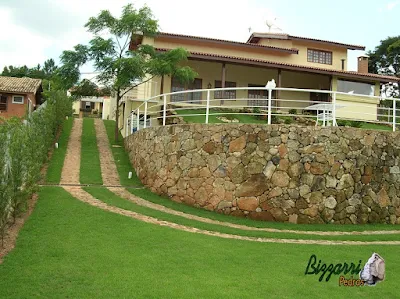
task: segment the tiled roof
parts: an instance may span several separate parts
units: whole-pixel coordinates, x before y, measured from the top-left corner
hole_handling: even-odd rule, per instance
[[[365,46],[357,45],[342,43],[331,41],[324,40],[311,38],[295,36],[286,34],[278,33],[258,33],[254,32],[250,37],[247,42],[251,43],[253,39],[264,38],[278,39],[297,40],[303,40],[332,44],[338,46],[345,47],[349,49],[358,50],[365,50]]]
[[[10,92],[17,93],[15,92],[28,93],[36,93],[42,82],[40,79],[34,79],[25,77],[21,78],[12,77],[0,76],[0,92]]]
[[[193,58],[204,58],[208,57],[213,58],[216,60],[234,61],[240,63],[240,62],[249,64],[258,65],[262,65],[277,68],[287,69],[310,72],[315,73],[321,73],[328,74],[341,75],[345,77],[357,77],[361,78],[363,77],[373,79],[381,80],[385,82],[400,82],[400,78],[395,77],[391,76],[380,75],[368,73],[362,73],[351,71],[346,71],[336,70],[314,67],[284,63],[265,60],[238,57],[206,53],[196,52],[190,52],[190,56]],[[167,51],[171,49],[157,48],[156,51]]]
[[[286,52],[294,54],[298,54],[298,49],[292,49],[288,48],[271,46],[265,45],[260,45],[247,42],[248,43],[234,41],[204,37],[202,37],[187,35],[171,33],[160,32],[157,36],[175,37],[182,38],[193,39],[206,41],[223,43],[235,45],[247,46],[255,48],[274,50]]]

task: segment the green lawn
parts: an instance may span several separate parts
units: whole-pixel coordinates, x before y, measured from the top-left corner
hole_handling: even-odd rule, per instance
[[[392,131],[392,127],[385,125],[377,124],[373,123],[369,123],[363,122],[361,128],[364,129],[377,130]]]
[[[101,171],[99,153],[98,149],[94,124],[94,119],[84,118],[83,121],[83,128],[81,140],[81,152],[80,175],[80,184],[97,184],[101,185],[102,183]]]
[[[67,120],[65,120],[63,124],[61,133],[59,137],[58,144],[59,145],[58,149],[54,149],[52,157],[49,162],[47,171],[46,176],[46,183],[58,184],[61,178],[61,174],[67,149],[68,143],[69,138],[73,124],[73,119],[72,117]]]
[[[298,239],[303,239],[314,240],[318,239],[323,240],[338,240],[361,241],[400,241],[400,234],[393,235],[372,235],[330,236],[305,235],[290,233],[277,233],[257,231],[250,231],[227,227],[215,224],[211,224],[189,219],[183,217],[162,212],[138,205],[130,201],[121,198],[107,189],[104,188],[88,187],[84,189],[98,199],[112,206],[115,206],[123,209],[132,211],[166,221],[200,229],[219,232],[228,234],[246,236],[252,237],[271,238]]]
[[[225,123],[220,120],[216,118],[219,116],[223,116],[238,119],[240,123],[256,123],[265,124],[268,122],[265,120],[257,119],[256,117],[248,114],[233,114],[229,112],[219,111],[210,108],[210,113],[215,115],[209,115],[209,123]],[[181,116],[183,116],[184,120],[189,123],[205,123],[205,117],[206,109],[185,109],[181,110],[177,109],[175,111]],[[192,115],[194,114],[201,114],[203,115],[187,116],[188,115]]]
[[[238,119],[240,123],[266,124],[268,121],[260,119],[255,116],[248,114],[234,114],[231,112],[226,112],[213,109],[210,109],[209,123],[225,123],[220,120],[216,118],[219,116],[225,116],[231,119],[232,118]],[[184,120],[188,123],[205,123],[205,109],[176,109],[177,115],[183,116]],[[363,129],[380,130],[391,131],[392,129],[390,126],[379,124],[365,122],[361,122],[361,127],[359,127]],[[273,116],[273,123],[275,123],[274,119],[279,118],[289,123],[292,123],[290,116]],[[338,120],[338,122],[346,122],[346,126],[348,121],[342,121]],[[196,114],[202,114],[200,115],[194,115]]]
[[[359,225],[312,224],[298,224],[258,221],[249,219],[230,216],[190,206],[182,203],[178,203],[173,201],[167,197],[156,195],[149,190],[144,188],[142,189],[127,189],[133,194],[141,198],[145,199],[154,203],[162,205],[171,209],[198,216],[215,220],[256,227],[266,227],[280,229],[324,231],[354,231],[387,230],[400,230],[400,225],[375,224]]]
[[[129,157],[124,148],[124,142],[122,137],[120,134],[119,137],[118,142],[115,142],[115,121],[109,120],[104,120],[104,122],[112,152],[119,175],[121,185],[126,186],[142,186],[142,185],[135,172],[130,162]],[[133,174],[132,180],[128,178],[128,174],[132,170]]]
[[[58,187],[43,187],[40,192],[39,200],[33,213],[21,231],[15,249],[8,255],[0,266],[0,293],[3,298],[29,298],[33,297],[56,298],[242,298],[341,298],[347,297],[382,298],[396,298],[398,294],[396,274],[400,264],[397,246],[328,246],[260,243],[226,239],[184,232],[144,223],[130,218],[103,211],[80,202]],[[365,263],[374,250],[385,258],[387,279],[375,287],[338,287],[339,276],[332,276],[328,282],[318,282],[319,275],[304,275],[309,258],[313,254],[327,263],[360,262]]]

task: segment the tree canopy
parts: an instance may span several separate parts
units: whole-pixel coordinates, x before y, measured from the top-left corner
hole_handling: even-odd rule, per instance
[[[372,51],[370,51],[366,54],[369,56],[369,70],[371,73],[395,76],[400,78],[400,35],[395,37],[389,37],[381,41],[379,45]],[[392,85],[393,86],[387,87],[387,91],[391,96],[398,95],[398,86]]]
[[[119,18],[115,17],[107,10],[101,11],[98,16],[90,18],[85,27],[93,36],[88,45],[77,44],[73,50],[64,51],[61,56],[62,65],[59,71],[64,83],[70,87],[78,82],[80,75],[79,68],[87,62],[92,62],[95,69],[99,74],[96,79],[99,84],[109,87],[116,98],[116,127],[115,138],[118,138],[119,103],[123,96],[130,90],[145,81],[155,76],[173,75],[183,82],[188,81],[193,81],[197,74],[190,67],[183,67],[178,64],[187,59],[188,54],[186,50],[179,48],[161,53],[156,52],[152,46],[146,45],[139,46],[135,49],[130,49],[131,40],[140,36],[155,36],[160,28],[149,7],[145,6],[137,10],[131,3],[122,8],[122,13]]]
[[[105,88],[100,88],[97,84],[93,82],[88,79],[83,79],[80,83],[72,88],[71,89],[71,94],[74,98],[78,98],[82,97],[91,96],[99,97],[104,96],[110,96],[111,91],[109,89]]]

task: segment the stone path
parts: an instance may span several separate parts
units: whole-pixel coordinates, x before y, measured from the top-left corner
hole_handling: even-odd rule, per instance
[[[116,165],[112,154],[108,138],[104,123],[101,119],[95,119],[94,123],[96,134],[97,143],[100,157],[100,163],[102,174],[103,185],[110,186],[116,186],[120,185],[119,175],[117,171]]]
[[[372,241],[368,242],[356,241],[341,241],[319,240],[286,239],[272,238],[263,238],[249,237],[229,234],[199,229],[166,221],[159,220],[153,217],[147,216],[131,211],[126,210],[116,207],[107,205],[107,204],[97,199],[79,187],[71,187],[65,186],[63,188],[76,198],[86,203],[101,209],[107,211],[132,218],[148,223],[157,225],[164,226],[183,231],[228,239],[232,239],[257,242],[266,243],[277,243],[319,245],[358,245],[356,246],[365,245],[400,245],[400,241]]]
[[[80,170],[81,148],[81,139],[82,131],[83,119],[79,119],[75,118],[72,129],[67,148],[66,156],[65,158],[61,176],[60,185],[69,184],[80,184]]]
[[[104,210],[134,218],[145,222],[163,226],[167,226],[176,229],[195,233],[199,233],[226,238],[262,242],[305,244],[338,245],[400,245],[400,241],[380,241],[372,242],[350,241],[308,240],[265,238],[258,238],[227,234],[199,229],[161,220],[141,214],[111,206],[97,199],[82,189],[79,185],[80,151],[81,147],[80,145],[82,130],[82,119],[75,119],[67,149],[67,153],[64,164],[60,185],[77,199]],[[400,230],[386,231],[341,232],[335,231],[330,231],[326,232],[318,231],[308,231],[284,230],[269,228],[260,228],[218,221],[194,215],[188,214],[178,211],[147,201],[132,194],[122,187],[107,187],[110,191],[123,198],[131,201],[139,205],[163,212],[202,222],[249,231],[261,231],[277,233],[288,233],[308,235],[367,235],[390,234],[400,234]],[[95,120],[96,137],[99,149],[103,182],[105,186],[119,186],[119,177],[109,144],[103,121],[101,120]]]

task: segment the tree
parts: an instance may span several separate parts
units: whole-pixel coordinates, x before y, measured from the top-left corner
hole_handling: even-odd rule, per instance
[[[191,68],[178,66],[180,62],[186,60],[188,55],[186,50],[179,48],[163,53],[157,53],[152,46],[141,46],[134,50],[129,50],[131,40],[141,35],[146,36],[155,36],[159,28],[158,23],[154,18],[150,9],[146,6],[137,10],[130,4],[122,8],[121,18],[114,17],[108,10],[104,10],[96,17],[91,17],[85,26],[94,36],[87,46],[83,45],[76,45],[73,50],[63,52],[61,56],[62,67],[60,68],[59,73],[66,83],[73,85],[79,80],[80,73],[79,68],[88,61],[92,61],[95,68],[98,73],[97,80],[100,84],[110,88],[116,99],[116,115],[115,140],[118,140],[119,128],[119,108],[122,97],[132,89],[156,76],[174,75],[183,82],[193,81],[197,74]]]
[[[394,76],[400,78],[400,36],[395,37],[389,37],[381,41],[374,51],[370,51],[366,54],[370,57],[369,60],[369,70],[371,73],[387,75]],[[386,86],[385,90],[389,96],[399,95],[399,86],[391,84],[391,85]]]
[[[98,97],[100,94],[98,86],[94,83],[87,79],[83,79],[80,83],[80,84],[75,87],[71,90],[71,94],[72,96],[77,98],[87,96],[94,96]]]

